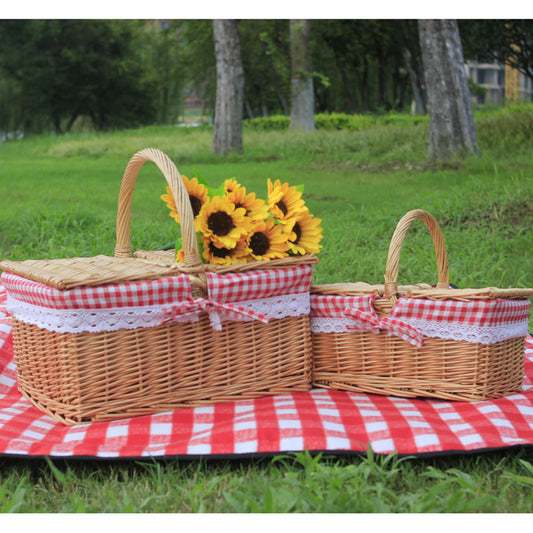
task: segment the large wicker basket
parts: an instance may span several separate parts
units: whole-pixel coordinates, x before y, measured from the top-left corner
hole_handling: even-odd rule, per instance
[[[220,267],[201,263],[189,198],[177,168],[165,154],[155,149],[146,149],[135,154],[126,167],[120,191],[117,218],[117,237],[115,258],[105,257],[1,262],[2,281],[8,292],[8,310],[13,317],[14,353],[20,391],[37,407],[57,420],[69,424],[110,420],[211,403],[309,390],[311,386],[312,350],[309,318],[312,265],[318,259],[313,255]],[[154,254],[154,260],[130,256],[130,218],[134,185],[141,166],[148,161],[154,162],[162,172],[175,198],[181,223],[185,264],[174,262],[174,253]],[[272,307],[277,309],[273,315],[267,311]]]
[[[311,321],[314,357],[313,382],[314,386],[403,397],[431,397],[452,400],[475,401],[500,397],[521,391],[523,378],[525,339],[527,335],[530,303],[527,297],[533,295],[533,289],[450,289],[447,256],[442,233],[435,219],[424,210],[415,210],[407,213],[399,222],[391,240],[383,285],[370,285],[363,282],[312,286],[311,307]],[[434,289],[428,285],[397,286],[400,251],[408,229],[414,220],[422,220],[430,231],[434,244],[438,268],[438,284]]]

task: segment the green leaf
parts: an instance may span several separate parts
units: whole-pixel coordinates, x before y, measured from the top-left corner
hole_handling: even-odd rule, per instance
[[[180,247],[181,249],[181,238],[179,239],[174,241],[170,243],[164,245],[158,248],[156,248],[156,251],[169,250],[175,248],[176,248],[177,251]],[[178,246],[178,242],[179,244],[179,248],[177,248]]]
[[[199,233],[197,233],[197,236],[198,252],[203,261],[203,255],[205,250],[202,239],[201,238],[201,234]]]
[[[49,457],[45,457],[47,463],[54,477],[61,485],[65,485],[66,483],[66,477],[53,463]]]
[[[215,197],[216,196],[224,196],[225,194],[225,190],[224,183],[217,188],[208,187],[208,193],[211,198]]]
[[[208,189],[210,189],[210,185],[205,177],[199,172],[195,169],[193,169],[194,178],[195,177],[196,177],[199,183],[203,185]]]
[[[527,485],[533,487],[533,477],[524,476],[512,474],[508,474],[503,476],[504,478],[512,480],[515,483],[523,485]]]

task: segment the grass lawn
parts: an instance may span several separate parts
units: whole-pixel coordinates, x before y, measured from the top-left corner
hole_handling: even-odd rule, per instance
[[[324,234],[321,261],[315,268],[314,283],[349,281],[382,282],[389,243],[396,223],[409,209],[422,208],[433,214],[441,226],[447,245],[451,281],[460,287],[533,287],[533,162],[533,109],[525,107],[476,114],[476,124],[482,156],[438,165],[425,161],[428,122],[375,124],[363,131],[263,132],[244,130],[244,153],[220,158],[211,153],[211,129],[156,127],[114,133],[30,138],[0,145],[0,257],[14,260],[113,254],[117,197],[124,168],[135,151],[152,146],[166,152],[188,178],[200,174],[215,185],[232,176],[264,198],[267,177],[305,185],[304,195],[311,212],[322,220]],[[518,448],[501,451],[413,460],[394,456],[312,457],[308,455],[243,461],[155,462],[50,461],[0,458],[0,510],[8,512],[140,512],[144,513],[285,512],[341,513],[346,512],[475,512],[528,513],[533,511],[533,448]],[[137,180],[132,211],[132,247],[152,249],[174,240],[179,230],[159,197],[165,190],[165,181],[155,165],[145,164]],[[437,274],[431,239],[423,223],[412,225],[402,251],[399,283],[435,282]]]

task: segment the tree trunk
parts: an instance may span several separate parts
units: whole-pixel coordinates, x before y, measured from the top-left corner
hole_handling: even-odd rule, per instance
[[[428,157],[434,160],[446,160],[456,156],[462,156],[478,152],[476,133],[467,81],[457,20],[419,20],[419,30],[430,123],[428,150]]]
[[[215,46],[217,77],[214,132],[213,134],[212,151],[218,154],[226,154],[231,151],[242,152],[242,130],[244,91],[244,72],[242,64],[240,46],[236,20],[228,19],[213,20],[213,30]]]
[[[310,37],[310,24],[309,20],[290,20],[291,62],[291,106],[290,129],[315,130],[314,113],[314,105],[313,84],[311,64],[311,57],[309,45]]]

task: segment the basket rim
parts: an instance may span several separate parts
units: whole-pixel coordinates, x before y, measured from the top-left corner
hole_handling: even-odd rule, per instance
[[[443,300],[447,299],[456,300],[490,299],[501,298],[520,298],[533,296],[533,288],[498,288],[494,287],[474,288],[457,289],[453,288],[445,289],[435,288],[426,284],[417,284],[413,285],[397,286],[397,295],[412,298],[424,298],[436,300]],[[311,294],[320,295],[357,296],[362,296],[372,294],[376,294],[385,298],[385,286],[381,284],[372,285],[365,282],[355,282],[351,283],[336,283],[311,286]]]

